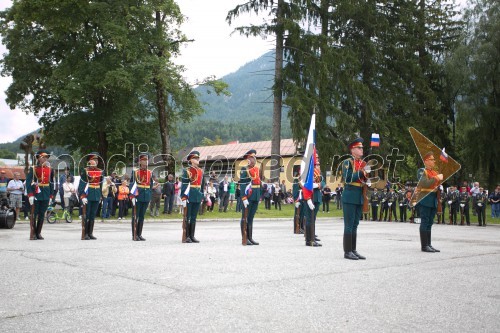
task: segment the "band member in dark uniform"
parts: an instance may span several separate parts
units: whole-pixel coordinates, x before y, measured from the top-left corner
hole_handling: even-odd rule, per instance
[[[470,197],[466,186],[462,186],[461,189],[459,196],[459,200],[461,219],[460,225],[464,225],[464,218],[465,220],[467,225],[470,226],[470,220],[469,207]]]
[[[49,205],[49,201],[53,198],[52,187],[54,183],[54,173],[47,161],[50,156],[46,150],[40,150],[35,154],[36,164],[29,169],[26,181],[26,185],[29,203],[32,207],[34,204],[34,214],[33,218],[35,231],[34,236],[31,240],[42,240],[44,239],[41,234],[46,212]]]
[[[372,221],[377,221],[378,215],[378,208],[381,200],[378,191],[379,190],[375,187],[370,197],[370,202],[372,209]]]
[[[393,187],[391,187],[387,196],[387,201],[389,213],[389,222],[392,222],[392,216],[394,216],[394,222],[397,222],[397,212],[396,208],[398,196],[399,195],[395,192]]]
[[[450,210],[450,220],[449,224],[452,225],[450,224],[456,225],[457,223],[457,215],[459,208],[459,193],[455,185],[452,185],[449,194],[448,192],[447,200]]]
[[[480,188],[479,191],[474,198],[475,202],[474,206],[476,207],[476,210],[478,218],[478,226],[486,226],[486,207],[488,199],[488,197],[486,193],[483,188]]]

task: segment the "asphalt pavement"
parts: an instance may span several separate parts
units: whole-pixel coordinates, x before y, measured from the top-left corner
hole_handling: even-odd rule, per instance
[[[242,246],[239,223],[235,220],[198,222],[196,232],[200,244],[181,244],[181,221],[146,222],[143,232],[146,242],[132,242],[129,222],[96,223],[94,231],[97,241],[81,241],[79,223],[44,224],[43,234],[45,240],[29,241],[29,224],[19,222],[12,230],[0,229],[0,332],[256,332],[498,332],[500,328],[500,226],[477,227],[440,225],[433,226],[433,246],[440,249],[441,253],[424,253],[420,251],[418,225],[406,223],[361,222],[358,232],[358,251],[368,258],[364,261],[343,260],[342,240],[343,224],[340,218],[318,220],[316,231],[324,247],[319,248],[305,247],[303,235],[293,235],[291,219],[254,221],[254,238],[260,246]]]

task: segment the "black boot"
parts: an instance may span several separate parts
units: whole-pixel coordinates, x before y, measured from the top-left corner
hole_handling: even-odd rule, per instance
[[[352,253],[358,257],[358,259],[364,260],[367,258],[361,255],[356,251],[357,237],[357,233],[353,233],[352,236]]]
[[[310,225],[306,225],[306,246],[317,247],[321,247],[322,245],[316,242],[314,239],[315,238],[312,231],[312,226]]]
[[[247,225],[247,238],[252,244],[253,245],[259,245],[259,243],[253,240],[252,235],[253,237],[253,224],[249,225]]]
[[[90,221],[89,222],[90,229],[89,232],[89,239],[94,240],[98,239],[97,238],[93,236],[94,222],[94,220]]]
[[[352,234],[344,234],[343,238],[344,258],[347,259],[353,260],[357,260],[359,259],[352,251]]]
[[[425,252],[434,253],[435,251],[431,248],[429,247],[428,242],[428,238],[427,233],[426,231],[422,231],[420,230],[420,231],[421,251]]]
[[[240,224],[242,239],[242,243],[243,245],[244,231],[244,225],[245,224],[241,223]],[[254,244],[249,241],[248,232],[248,228],[247,231],[247,236],[246,245],[252,245]]]
[[[185,243],[192,243],[192,241],[190,237],[190,223],[187,223],[186,226],[186,238]]]
[[[439,252],[441,251],[435,248],[431,245],[431,231],[427,231],[427,243],[429,247],[430,248],[435,252]]]
[[[85,223],[85,235],[84,240],[90,240],[89,234],[90,228],[90,224],[89,220],[86,220]]]
[[[199,243],[199,242],[194,236],[195,232],[196,222],[191,224],[190,225],[190,236],[191,242],[195,243]]]
[[[136,236],[134,236],[134,220],[133,216],[131,220],[131,224],[132,240],[134,241],[138,241],[137,236],[137,226],[136,229]]]
[[[146,239],[142,237],[142,233],[144,222],[144,221],[138,224],[139,231],[137,233],[138,237],[140,241],[145,241]]]
[[[44,239],[41,234],[41,232],[43,225],[43,221],[44,223],[43,217],[40,222],[39,220],[36,226],[36,238],[40,240],[44,240]]]

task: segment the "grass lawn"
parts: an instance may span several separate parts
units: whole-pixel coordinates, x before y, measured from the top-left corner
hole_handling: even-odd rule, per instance
[[[293,218],[294,212],[294,206],[289,204],[287,205],[282,205],[281,211],[271,206],[271,210],[266,210],[263,202],[261,202],[255,216],[257,218]],[[216,205],[213,212],[204,211],[203,215],[198,215],[198,220],[209,219],[234,219],[241,218],[241,212],[235,212],[236,203],[234,203],[232,208],[228,208],[226,213],[218,211],[218,206]],[[337,210],[335,202],[330,202],[330,212],[323,212],[321,207],[317,217],[343,217],[342,210]],[[175,211],[170,214],[162,214],[158,217],[150,217],[149,210],[146,214],[146,220],[152,220],[181,219],[182,215]],[[500,224],[500,219],[491,219],[491,206],[488,204],[486,211],[486,220],[487,224]],[[477,223],[477,217],[473,215],[471,210],[470,213],[470,219],[471,223]],[[76,208],[73,212],[73,220],[78,219],[78,211]],[[125,217],[126,221],[130,216],[132,210],[129,209],[128,217]],[[446,212],[446,221],[448,221],[448,206]],[[460,215],[458,215],[458,221],[460,221]],[[116,220],[116,218],[112,218],[109,220]],[[407,215],[410,216],[410,212],[408,211]],[[434,222],[438,221],[436,218]],[[163,209],[163,203],[161,209]],[[399,208],[397,212],[399,213]]]

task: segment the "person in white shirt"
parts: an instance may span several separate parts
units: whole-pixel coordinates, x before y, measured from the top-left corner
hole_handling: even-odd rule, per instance
[[[14,179],[10,180],[7,186],[7,190],[10,194],[10,206],[11,208],[15,208],[16,213],[16,217],[19,218],[19,213],[22,206],[22,197],[24,190],[24,186],[23,182],[19,179],[21,177],[20,176],[19,172],[14,172],[13,175],[14,175]]]
[[[69,202],[72,195],[75,194],[76,196],[76,192],[74,184],[72,183],[73,179],[73,177],[71,176],[67,176],[65,182],[62,187],[64,192],[63,196],[64,202],[64,207],[65,209],[69,209],[70,213],[72,210],[72,205],[70,208],[70,202]]]

